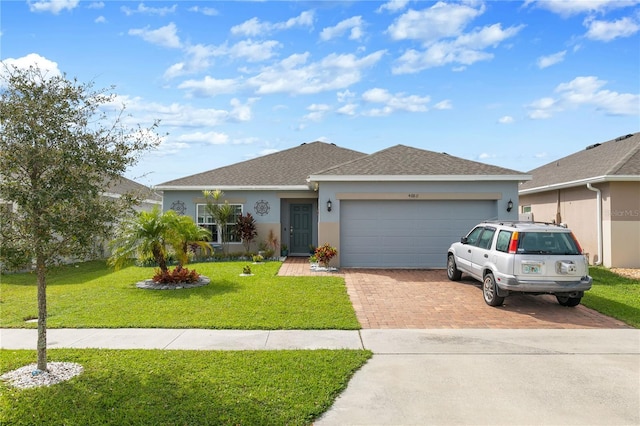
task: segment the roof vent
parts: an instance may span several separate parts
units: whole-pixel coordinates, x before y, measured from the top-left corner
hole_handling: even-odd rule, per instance
[[[626,134],[628,135],[621,136],[615,139],[615,141],[619,141],[627,139],[633,136],[633,134]]]
[[[589,150],[597,147],[601,145],[600,143],[595,143],[597,144],[593,144],[586,147],[586,150]]]

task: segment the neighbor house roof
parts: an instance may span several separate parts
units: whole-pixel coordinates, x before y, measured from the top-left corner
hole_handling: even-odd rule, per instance
[[[124,177],[122,177],[118,180],[109,183],[105,183],[105,194],[113,196],[121,196],[125,194],[135,194],[139,197],[148,202],[154,202],[161,203],[162,197],[150,188],[146,186]]]
[[[608,181],[640,181],[640,133],[635,133],[622,136],[606,142],[591,145],[580,151],[530,171],[533,179],[521,185],[518,191],[522,194],[572,187],[593,183]]]
[[[446,154],[401,145],[397,145],[367,156],[361,157],[316,173],[310,177],[312,181],[349,180],[380,180],[382,176],[384,180],[527,180],[531,178],[522,172],[464,159]]]
[[[166,182],[156,186],[158,190],[177,189],[189,189],[194,190],[213,189],[232,189],[236,188],[247,189],[267,189],[290,188],[308,189],[307,178],[311,173],[328,168],[340,163],[367,155],[357,151],[339,147],[334,144],[315,141],[310,143],[304,143],[296,147],[242,162]]]

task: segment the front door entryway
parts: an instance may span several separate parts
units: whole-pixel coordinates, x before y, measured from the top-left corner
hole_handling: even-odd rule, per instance
[[[312,243],[312,204],[290,204],[290,219],[291,223],[290,230],[290,254],[305,254],[309,252],[309,247]]]

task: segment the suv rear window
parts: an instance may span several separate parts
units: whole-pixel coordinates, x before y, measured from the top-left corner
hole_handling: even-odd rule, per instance
[[[565,255],[577,255],[581,254],[578,249],[578,245],[573,238],[571,233],[565,232],[525,232],[520,233],[517,254],[542,254]]]

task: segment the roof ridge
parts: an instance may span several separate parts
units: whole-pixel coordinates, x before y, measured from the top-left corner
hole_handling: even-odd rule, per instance
[[[625,165],[634,155],[640,151],[640,143],[637,143],[634,150],[633,148],[607,171],[607,175],[613,175]],[[630,134],[625,138],[630,138],[634,136],[639,135],[640,133],[633,133],[635,134]],[[615,139],[611,141],[616,143],[622,141],[619,139]]]

